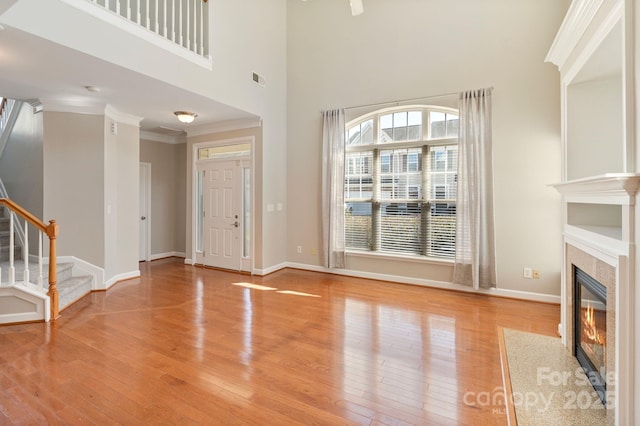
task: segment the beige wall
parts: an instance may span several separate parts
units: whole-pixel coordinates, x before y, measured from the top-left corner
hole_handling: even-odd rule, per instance
[[[140,162],[151,163],[151,256],[177,253],[185,253],[186,241],[185,231],[186,227],[186,143],[171,144],[147,140],[140,140]]]
[[[320,258],[311,254],[311,248],[321,250],[321,110],[439,95],[484,87],[494,87],[493,104],[494,168],[498,280],[498,288],[556,295],[560,294],[561,244],[560,197],[547,185],[560,181],[560,119],[559,76],[553,65],[543,62],[568,6],[568,0],[502,0],[400,1],[370,0],[365,3],[365,14],[352,18],[345,2],[337,0],[303,2],[291,0],[288,4],[288,145],[287,149],[288,187],[287,257],[290,262],[321,266]],[[348,257],[348,269],[437,281],[450,281],[451,266]],[[522,270],[525,266],[540,270],[540,280],[523,280]],[[303,246],[303,254],[296,253],[296,246]]]
[[[57,241],[58,256],[75,256],[100,267],[105,267],[104,221],[105,215],[103,210],[105,197],[104,176],[104,117],[100,115],[92,115],[45,111],[43,118],[44,160],[44,194],[43,217],[57,220],[61,231]]]
[[[58,241],[58,256],[74,256],[105,270],[105,281],[112,281],[138,272],[139,126],[117,122],[117,134],[110,134],[112,118],[106,115],[96,115],[45,111],[43,121],[44,153],[44,216],[56,219],[60,227]]]
[[[139,231],[139,126],[118,122],[108,116],[104,116],[104,190],[105,196],[103,201],[105,227],[103,236],[105,248],[105,276],[107,281],[128,274],[138,271]],[[113,134],[109,131],[114,120],[117,124],[117,133]]]

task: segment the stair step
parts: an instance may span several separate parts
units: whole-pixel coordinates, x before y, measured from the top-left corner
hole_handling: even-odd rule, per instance
[[[77,276],[75,277],[71,277],[63,281],[59,281],[56,286],[58,290],[59,298],[59,309],[61,310],[80,299],[91,292],[92,280],[92,276]]]
[[[57,282],[59,283],[72,277],[72,273],[73,263],[57,263]],[[22,281],[24,276],[24,262],[21,260],[16,260],[14,264],[15,272],[15,281]],[[38,276],[38,264],[29,263],[29,281],[34,284],[37,284]],[[1,271],[0,282],[4,283],[8,282],[9,262],[3,260],[0,264]],[[43,275],[44,287],[48,288],[48,265],[43,265]]]

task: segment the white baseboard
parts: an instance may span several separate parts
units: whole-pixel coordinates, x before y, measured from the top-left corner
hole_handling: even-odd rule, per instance
[[[253,275],[264,276],[285,268],[289,267],[289,263],[285,262],[263,269],[258,269],[254,268],[252,272]]]
[[[532,301],[559,304],[561,301],[559,296],[499,288],[483,289],[476,290],[466,286],[445,282],[408,277],[360,271],[341,269],[331,269],[320,266],[288,262],[285,267],[300,269],[318,272],[330,273],[340,275],[401,283],[443,289],[460,291],[504,297]]]
[[[194,260],[189,258],[185,258],[184,263],[184,264],[191,265],[191,266],[195,265],[195,261]]]
[[[134,278],[140,277],[140,272],[141,271],[137,270],[136,271],[132,271],[120,274],[118,274],[114,276],[107,281],[105,282],[105,286],[104,288],[105,290],[109,288],[113,285],[120,281],[122,281]]]
[[[149,259],[150,261],[171,257],[186,257],[186,254],[183,252],[165,252],[167,253],[152,254]]]
[[[73,276],[80,276],[89,275],[93,277],[91,287],[92,291],[105,289],[105,270],[102,268],[74,256],[57,256],[56,261],[59,263],[73,263]],[[48,257],[45,262],[48,263]]]

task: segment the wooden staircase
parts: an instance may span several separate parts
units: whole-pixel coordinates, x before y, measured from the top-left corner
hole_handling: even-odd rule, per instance
[[[13,263],[10,258],[11,246],[9,210],[0,204],[0,290],[5,290],[0,296],[11,297],[0,304],[0,306],[15,305],[7,307],[9,311],[18,310],[23,301],[18,293],[22,291],[28,293],[31,297],[28,301],[33,303],[33,295],[40,289],[41,293],[51,295],[49,284],[49,266],[40,267],[39,262],[28,260],[26,269],[23,253],[23,249],[14,237],[13,258]],[[91,292],[93,281],[93,276],[73,276],[73,263],[57,263],[55,269],[56,275],[54,279],[56,291],[57,307],[51,309],[51,318],[55,319],[60,311]],[[21,322],[17,321],[3,320],[3,313],[0,307],[0,323],[13,322]],[[10,273],[12,265],[14,272],[14,286],[10,282]],[[7,289],[14,290],[11,294],[7,294]],[[27,281],[24,276],[28,275]]]

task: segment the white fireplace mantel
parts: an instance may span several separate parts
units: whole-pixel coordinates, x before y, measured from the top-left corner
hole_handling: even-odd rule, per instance
[[[550,185],[564,196],[566,202],[604,204],[629,205],[635,205],[635,196],[640,186],[640,174],[636,173],[609,173],[601,175],[568,181]]]

